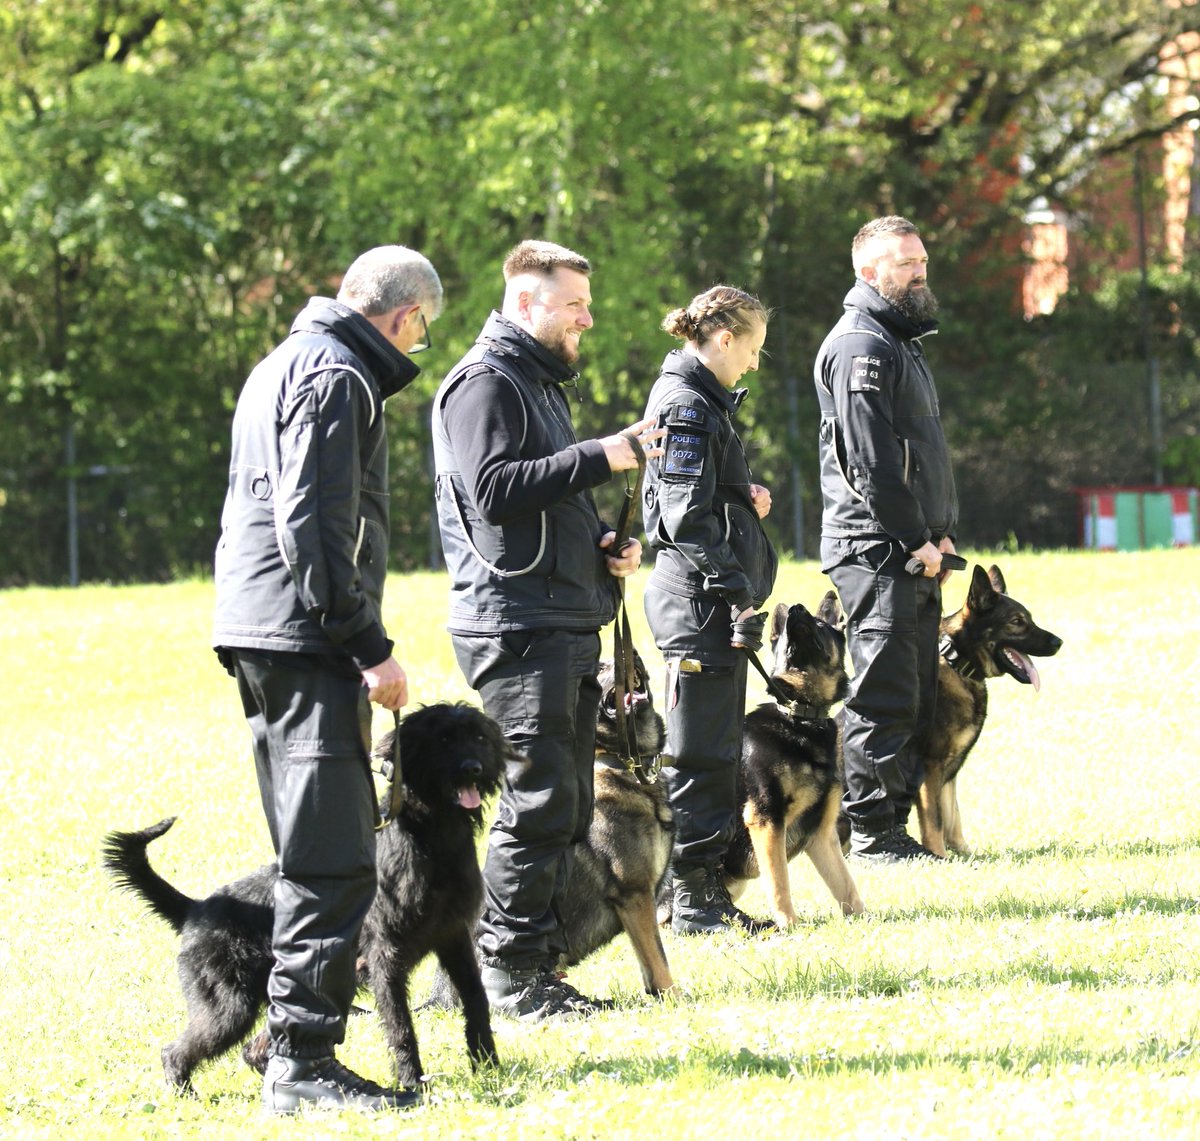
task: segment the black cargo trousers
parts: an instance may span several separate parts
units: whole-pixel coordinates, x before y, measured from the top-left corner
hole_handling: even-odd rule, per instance
[[[731,647],[732,621],[729,604],[719,597],[678,595],[656,585],[652,576],[643,597],[647,622],[666,664],[666,696],[662,711],[666,725],[666,748],[661,773],[677,828],[671,865],[675,873],[690,867],[716,867],[722,862],[733,832],[737,804],[737,773],[741,750],[747,682],[747,654]]]
[[[844,706],[843,739],[846,790],[842,804],[855,830],[876,836],[905,825],[923,777],[923,760],[915,744],[926,735],[935,711],[939,662],[938,648],[942,602],[938,579],[909,575],[905,570],[906,555],[899,543],[881,542],[829,569],[847,618],[848,645],[854,673]]]
[[[302,1058],[327,1056],[344,1039],[346,1022],[356,990],[356,953],[360,928],[375,895],[375,795],[369,767],[370,707],[362,678],[349,661],[335,664],[314,655],[236,650],[230,654],[252,738],[260,794],[278,864],[272,946],[274,961],[269,979],[267,1024],[273,1053]]]
[[[571,846],[585,838],[593,815],[596,718],[601,697],[597,673],[601,646],[598,632],[540,629],[481,636],[451,635],[457,659],[468,684],[479,692],[485,712],[496,721],[517,755],[508,761],[484,865],[485,903],[478,930],[478,946],[483,963],[515,970],[553,969],[569,950],[558,907],[570,869]]]

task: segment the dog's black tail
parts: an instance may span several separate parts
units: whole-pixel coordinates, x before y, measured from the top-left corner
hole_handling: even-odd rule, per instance
[[[103,851],[103,864],[121,889],[129,891],[141,897],[153,911],[171,925],[177,933],[181,931],[190,909],[195,905],[194,901],[165,881],[150,865],[146,851],[150,843],[167,832],[175,822],[176,817],[171,817],[140,831],[134,832],[113,831],[106,836]]]

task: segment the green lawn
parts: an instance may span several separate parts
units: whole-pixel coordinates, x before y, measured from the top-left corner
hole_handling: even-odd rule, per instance
[[[803,857],[791,868],[801,927],[769,938],[664,939],[680,994],[659,1004],[643,997],[629,946],[621,939],[572,973],[579,989],[619,999],[619,1008],[585,1022],[529,1027],[498,1020],[499,1070],[472,1076],[456,1015],[418,1014],[423,1059],[437,1076],[424,1106],[410,1113],[270,1119],[258,1108],[258,1080],[233,1054],[198,1074],[201,1101],[178,1101],[163,1088],[157,1052],[183,1025],[171,931],[110,888],[97,860],[102,834],[179,814],[179,823],[151,852],[158,866],[184,890],[201,895],[269,856],[237,694],[207,647],[212,584],[0,592],[0,701],[5,807],[0,817],[0,1136],[28,1138],[280,1137],[671,1138],[722,1136],[878,1138],[1189,1138],[1200,1136],[1200,846],[1197,711],[1200,665],[1200,549],[1135,554],[1025,554],[1000,558],[1010,588],[1065,644],[1058,657],[1041,661],[1042,693],[1001,678],[991,683],[992,715],[959,783],[964,825],[976,857],[933,867],[854,868],[869,916],[844,922]],[[425,573],[391,580],[387,617],[416,702],[468,697],[444,634],[445,579]],[[343,1060],[383,1080],[390,1065],[378,1026],[368,1015],[352,1021]],[[816,604],[827,585],[812,563],[785,565],[775,599]],[[639,612],[643,573],[629,584],[637,644],[660,666]],[[958,574],[947,588],[947,607],[959,606],[968,578]],[[762,891],[752,886],[743,905],[766,915]]]

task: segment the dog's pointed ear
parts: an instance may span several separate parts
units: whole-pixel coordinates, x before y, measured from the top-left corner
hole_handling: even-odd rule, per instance
[[[1008,594],[1006,584],[1002,573],[997,565],[993,564],[989,569],[987,573],[991,584],[994,590],[1000,594]]]
[[[973,575],[966,602],[966,607],[969,611],[982,612],[988,610],[994,605],[999,593],[993,586],[992,582],[982,566],[976,564],[973,570]]]
[[[829,625],[840,630],[844,629],[845,623],[845,615],[841,608],[836,591],[830,589],[823,598],[817,613],[817,618]]]
[[[772,612],[770,625],[769,640],[772,645],[776,642],[783,633],[786,628],[789,606],[781,601],[775,607]]]

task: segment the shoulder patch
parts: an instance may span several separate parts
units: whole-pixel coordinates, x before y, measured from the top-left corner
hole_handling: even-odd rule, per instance
[[[664,454],[661,461],[663,475],[681,478],[698,478],[702,476],[707,448],[707,434],[691,432],[681,428],[669,428],[664,443]]]
[[[881,373],[884,362],[880,356],[872,355],[857,355],[851,358],[851,374],[849,386],[850,391],[878,392],[881,387]]]

